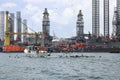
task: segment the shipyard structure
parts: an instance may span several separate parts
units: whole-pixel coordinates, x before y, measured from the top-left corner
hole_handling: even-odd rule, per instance
[[[110,25],[109,19],[110,17],[109,12],[110,14],[109,7],[109,0],[103,0],[103,6],[104,4],[102,11],[103,9],[104,14],[103,15],[103,23],[105,24],[101,25],[100,24],[100,7],[101,9],[100,4],[100,0],[92,0],[92,33],[88,32],[90,33],[85,34],[84,31],[84,19],[83,19],[84,17],[82,11],[83,10],[80,10],[77,16],[76,27],[76,36],[71,38],[68,38],[63,40],[59,39],[60,40],[56,39],[56,40],[57,41],[53,43],[56,43],[56,45],[59,45],[56,47],[59,47],[60,51],[64,51],[67,50],[65,51],[82,52],[120,52],[120,26],[119,22],[120,23],[119,19],[120,13],[120,1],[118,0],[117,0],[117,4],[116,8],[117,7],[114,12],[113,21],[113,34],[110,34],[110,27],[109,23]],[[102,25],[103,27],[103,34],[101,37],[100,33],[100,29]],[[57,42],[59,43],[57,43],[56,42],[59,41]]]
[[[36,45],[40,46],[45,47],[51,46],[52,42],[50,41],[52,41],[52,37],[50,35],[50,27],[49,14],[47,10],[47,9],[46,7],[43,13],[43,16],[42,29],[44,31],[40,32],[32,31],[34,32],[28,32],[29,26],[27,26],[27,20],[25,19],[22,20],[21,16],[21,12],[19,11],[16,12],[16,17],[14,13],[10,13],[7,11],[0,11],[0,49],[3,49],[4,52],[17,51],[19,52],[20,50],[20,52],[24,50],[25,46],[32,45]],[[17,30],[15,32],[15,26]],[[16,26],[15,24],[16,21]],[[4,45],[4,49],[3,47]],[[16,51],[15,49],[16,47]]]
[[[113,23],[113,31],[112,36],[109,31],[110,28],[109,23],[110,25],[109,19],[110,17],[109,12],[110,14],[109,7],[109,0],[104,0],[103,3],[104,4],[103,9],[104,14],[103,17],[103,23],[105,24],[101,25],[100,24],[100,0],[92,0],[92,33],[90,32],[88,33],[84,33],[84,27],[87,27],[85,26],[84,25],[84,14],[81,9],[78,11],[78,15],[76,15],[76,36],[70,38],[66,38],[62,39],[58,38],[55,34],[52,36],[50,34],[50,25],[49,12],[46,7],[43,12],[42,27],[42,32],[38,32],[34,31],[32,32],[28,32],[29,27],[27,24],[27,20],[25,19],[22,20],[21,13],[22,12],[18,11],[16,13],[16,18],[14,13],[10,13],[7,11],[0,11],[0,40],[1,50],[4,52],[23,52],[26,46],[32,45],[33,46],[39,46],[39,50],[43,49],[48,51],[49,52],[120,52],[120,1],[118,0],[117,1],[117,5],[114,11],[113,20],[112,25]],[[103,34],[105,35],[100,36],[100,30],[101,26],[103,26]],[[16,26],[16,32],[14,30]],[[16,21],[16,25],[15,24]],[[16,38],[15,36],[16,34]]]

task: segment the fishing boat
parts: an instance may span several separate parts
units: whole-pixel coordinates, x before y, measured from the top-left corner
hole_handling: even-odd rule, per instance
[[[37,46],[27,46],[24,51],[25,54],[26,52],[26,56],[33,57],[45,57],[50,56],[51,53],[46,52],[48,51],[43,50],[39,50],[39,47]]]

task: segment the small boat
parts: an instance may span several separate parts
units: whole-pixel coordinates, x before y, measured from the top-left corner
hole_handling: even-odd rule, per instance
[[[0,52],[4,51],[3,50],[2,46],[1,48],[0,46]]]
[[[39,50],[39,46],[27,46],[27,48],[25,48],[24,53],[28,54],[25,56],[34,57],[45,57],[50,56],[51,53],[46,52],[48,51],[43,50]]]
[[[120,51],[111,51],[108,53],[120,53]]]

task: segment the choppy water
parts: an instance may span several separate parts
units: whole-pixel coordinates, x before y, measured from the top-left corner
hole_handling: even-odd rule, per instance
[[[64,57],[60,58],[59,56],[65,54],[52,54],[52,57],[44,58],[38,58],[32,57],[34,58],[26,57],[26,55],[22,53],[0,53],[0,80],[120,80],[120,54],[114,54],[104,53],[106,54],[100,53],[85,53],[82,55],[86,55],[93,56],[95,57],[89,57],[71,58],[67,57],[69,58]],[[83,53],[79,53],[80,56]]]

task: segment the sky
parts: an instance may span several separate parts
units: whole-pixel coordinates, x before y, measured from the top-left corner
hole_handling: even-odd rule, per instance
[[[84,21],[84,33],[92,32],[92,0],[0,0],[0,11],[9,11],[9,13],[16,13],[17,11],[21,11],[22,19],[27,19],[27,21],[28,27],[32,28],[34,31],[38,32],[42,31],[42,22],[44,9],[47,8],[49,13],[50,23],[50,34],[53,35],[55,33],[56,36],[60,38],[67,38],[71,37],[76,36],[76,27],[77,15],[80,9],[81,10],[82,10]],[[116,5],[116,0],[109,0],[110,2],[110,33],[112,33],[112,23],[114,8]],[[103,34],[103,0],[100,0],[100,34]]]

